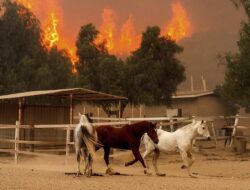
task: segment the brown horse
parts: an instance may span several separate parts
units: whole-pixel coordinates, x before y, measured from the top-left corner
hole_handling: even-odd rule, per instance
[[[151,138],[153,142],[157,144],[159,140],[158,139],[156,131],[156,124],[147,121],[143,121],[134,124],[128,125],[126,125],[120,128],[116,128],[109,126],[103,126],[96,128],[97,135],[98,137],[98,141],[102,146],[104,150],[104,159],[107,166],[107,171],[105,172],[111,174],[114,172],[113,171],[109,165],[109,160],[110,148],[115,148],[128,150],[132,150],[132,152],[135,158],[134,160],[129,162],[125,163],[125,167],[133,164],[139,160],[143,166],[144,168],[144,172],[145,174],[149,174],[143,159],[139,151],[142,136],[146,133],[147,133],[150,138]],[[100,145],[97,149],[97,151],[100,147]]]

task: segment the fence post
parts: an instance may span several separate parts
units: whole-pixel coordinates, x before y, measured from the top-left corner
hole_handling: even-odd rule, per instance
[[[134,106],[135,105],[131,104],[131,116],[133,119],[134,115]]]
[[[139,110],[139,114],[141,118],[142,116],[142,105],[140,103]]]
[[[174,132],[174,125],[172,124],[170,124],[170,128],[171,132]],[[171,116],[170,121],[170,123],[173,123],[173,118]]]
[[[235,138],[236,133],[239,120],[239,115],[237,114],[236,113],[235,120],[232,133],[231,138],[230,147],[232,147],[233,142]]]
[[[29,128],[29,141],[34,141],[34,125],[30,125]],[[34,152],[34,144],[30,144],[29,148],[30,150],[30,152]]]
[[[118,104],[119,108],[119,114],[118,112],[119,116],[119,120],[120,122],[121,114],[121,101],[120,99]]]
[[[19,139],[19,133],[20,135],[19,125],[19,121],[16,121],[15,134],[15,164],[17,164],[18,159],[19,145],[19,141],[18,143]]]
[[[71,143],[71,126],[73,123],[73,94],[71,93],[69,97],[70,99],[70,123],[67,128],[66,135],[66,156],[67,158],[70,154],[70,150],[71,146],[70,141]]]
[[[212,121],[211,125],[214,138],[215,144],[216,146],[217,144],[217,137],[215,131],[214,125],[214,121]]]
[[[66,135],[66,157],[68,157],[70,152],[70,125],[67,126]]]

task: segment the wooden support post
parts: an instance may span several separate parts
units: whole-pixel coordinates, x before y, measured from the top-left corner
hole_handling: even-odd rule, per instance
[[[119,112],[118,114],[119,116],[119,120],[121,117],[121,101],[120,99],[118,104],[119,108]]]
[[[16,142],[19,140],[20,140],[20,128],[22,124],[23,115],[22,110],[23,105],[24,101],[24,98],[19,98],[18,105],[19,105],[18,110],[18,121],[16,122],[15,135],[15,163],[17,163],[18,159],[18,153],[20,150],[20,143]]]
[[[20,134],[19,127],[20,126],[19,121],[16,121],[15,134],[15,163],[16,165],[18,161],[18,157],[19,147],[18,145],[20,144],[16,141],[19,141],[19,136],[20,136],[19,132]]]
[[[31,127],[27,130],[29,130],[29,141],[34,141],[34,125],[30,125],[29,127]],[[30,144],[29,146],[29,150],[30,152],[34,152],[34,144]]]
[[[70,153],[70,147],[71,137],[70,139],[71,135],[71,132],[70,127],[73,123],[73,94],[70,94],[70,124],[67,128],[66,133],[66,156],[68,157]]]
[[[82,114],[85,114],[86,112],[86,108],[82,102],[81,104],[82,110]]]
[[[170,128],[171,132],[174,132],[174,125],[172,124],[171,123]],[[173,121],[173,120],[174,119],[170,118],[170,123],[174,122]]]
[[[100,115],[100,109],[98,105],[97,110],[97,116],[99,119]],[[98,118],[97,122],[101,121],[99,120]]]
[[[214,122],[212,120],[211,126],[214,139],[215,143],[216,146],[217,144],[217,138],[214,126]]]
[[[191,74],[190,78],[191,86],[190,85],[190,89],[193,93],[194,89],[193,76]]]
[[[66,132],[66,157],[68,157],[70,153],[70,125],[68,125]]]
[[[233,143],[234,142],[236,133],[239,120],[239,116],[238,113],[235,117],[235,120],[232,133],[231,138],[230,147],[232,147]]]
[[[19,101],[18,116],[19,125],[18,126],[19,129],[18,132],[19,130],[18,135],[18,140],[20,140],[20,128],[22,124],[23,116],[23,112],[22,114],[23,110],[23,106],[24,100],[23,98],[20,98]],[[18,146],[19,151],[21,147],[19,143]]]
[[[134,106],[135,105],[131,104],[131,116],[133,119],[134,115]]]
[[[141,118],[142,116],[142,105],[140,103],[139,112]]]
[[[162,129],[163,127],[162,121],[160,121],[159,125],[159,129]]]

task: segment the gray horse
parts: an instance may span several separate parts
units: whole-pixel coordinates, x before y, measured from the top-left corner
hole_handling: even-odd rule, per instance
[[[75,149],[78,166],[77,176],[81,175],[80,171],[80,167],[81,155],[84,159],[85,166],[84,169],[84,174],[88,176],[89,178],[92,174],[92,168],[93,158],[95,151],[95,146],[96,138],[95,131],[94,127],[90,124],[91,119],[89,118],[88,114],[82,114],[78,113],[80,118],[79,123],[74,130],[74,135]]]

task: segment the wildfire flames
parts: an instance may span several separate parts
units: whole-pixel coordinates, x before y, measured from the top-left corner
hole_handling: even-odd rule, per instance
[[[109,9],[104,9],[102,16],[103,22],[100,28],[100,33],[97,38],[95,43],[100,43],[104,42],[106,43],[106,47],[110,53],[115,54],[121,56],[125,56],[129,55],[130,52],[138,48],[140,44],[141,38],[141,36],[136,34],[134,24],[133,16],[131,14],[129,17],[126,21],[122,26],[120,31],[117,31],[115,22],[117,17],[116,13],[113,10]]]
[[[57,44],[59,40],[59,35],[57,30],[58,20],[53,12],[52,14],[51,12],[50,18],[51,24],[50,22],[51,26],[49,24],[47,28],[45,28],[44,32],[44,36],[43,43],[49,48],[51,48]]]
[[[133,15],[129,15],[128,19],[120,26],[117,26],[118,15],[111,9],[104,9],[102,15],[102,23],[99,29],[100,32],[95,42],[97,44],[104,42],[107,49],[109,53],[117,55],[121,57],[123,56],[127,56],[133,51],[139,48],[141,40],[141,34],[136,33]],[[51,0],[45,3],[37,5],[39,1],[29,0],[17,0],[18,3],[22,4],[33,11],[36,14],[42,13],[41,8],[46,4],[50,4],[50,6],[46,6],[46,16],[42,19],[42,25],[44,32],[43,44],[49,49],[54,46],[56,46],[59,48],[66,49],[74,65],[77,61],[77,58],[75,54],[76,50],[75,46],[69,44],[74,44],[74,42],[67,41],[58,28],[63,21],[62,17],[58,10],[59,5],[57,0]],[[191,24],[187,16],[185,9],[180,2],[172,3],[172,17],[170,21],[162,31],[162,36],[167,36],[177,41],[182,39],[191,35]]]
[[[168,36],[177,41],[181,40],[182,38],[189,37],[191,34],[191,24],[187,16],[187,14],[184,8],[180,3],[181,2],[177,2],[173,4],[172,3],[172,8],[173,16],[170,22],[167,26],[165,30],[164,35]]]
[[[59,33],[58,27],[61,22],[62,24],[62,19],[59,15],[60,11],[58,8],[59,5],[58,5],[56,0],[50,0],[42,3],[47,4],[46,9],[47,14],[46,16],[42,15],[42,16],[46,18],[41,20],[43,20],[42,25],[44,33],[43,35],[42,44],[48,49],[49,49],[56,46],[58,48],[66,50],[66,51],[70,58],[72,63],[73,63],[73,72],[75,72],[75,65],[78,59],[77,58],[76,53],[75,55],[76,50],[75,46],[70,44],[74,44],[74,42],[70,43],[65,41],[67,40],[62,38],[63,35]],[[17,0],[18,3],[23,5],[32,11],[36,14],[40,14],[41,16],[42,9],[41,11],[42,4],[38,4],[38,1],[30,0]]]

